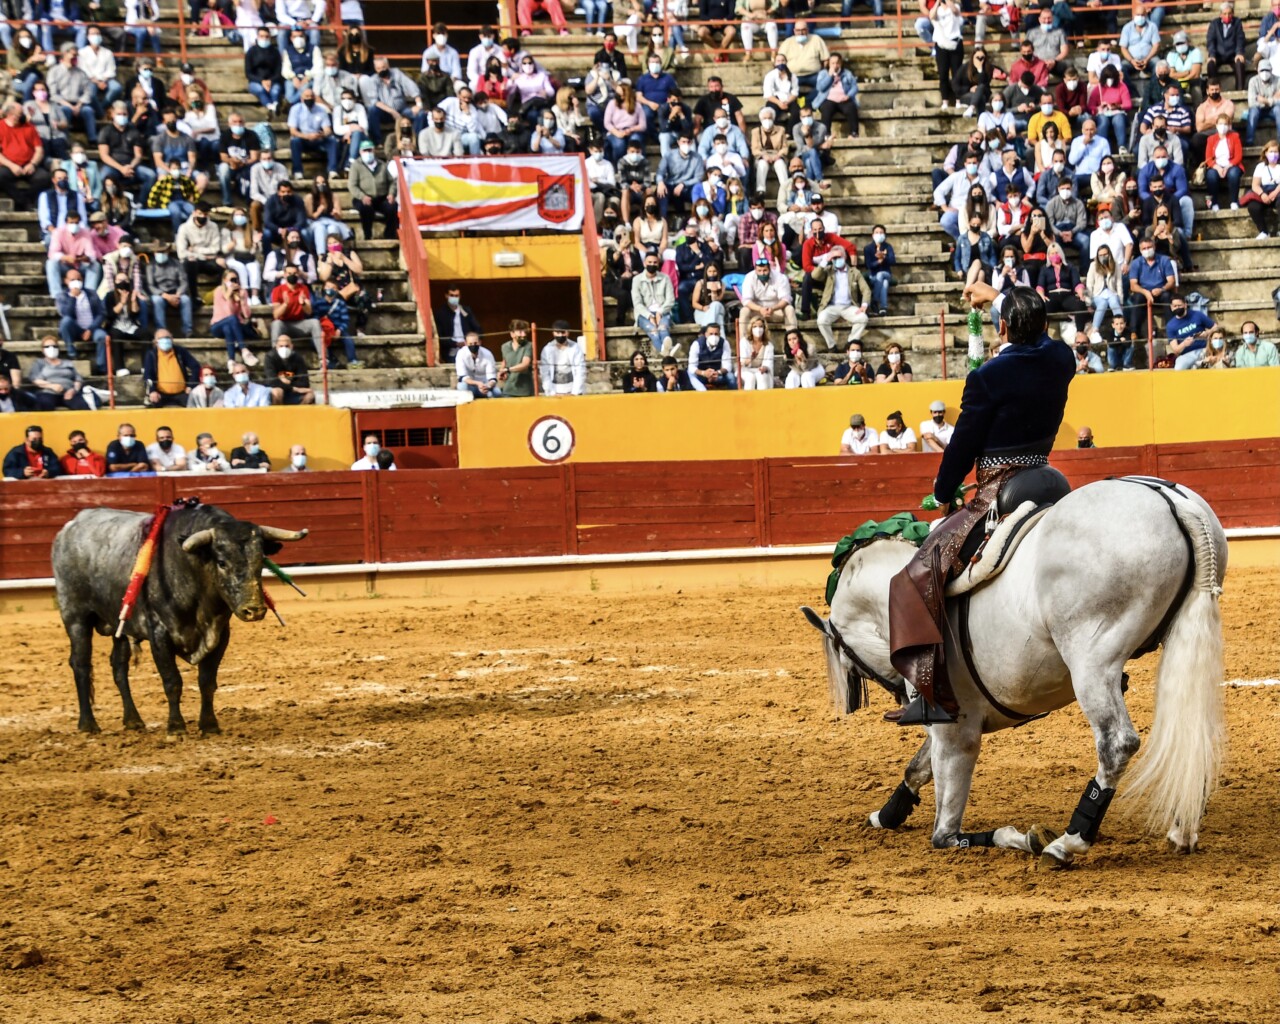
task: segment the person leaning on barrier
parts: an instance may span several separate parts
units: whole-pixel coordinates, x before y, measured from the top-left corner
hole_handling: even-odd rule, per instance
[[[849,426],[844,432],[841,439],[840,454],[845,455],[864,455],[878,453],[880,441],[879,436],[874,429],[866,426],[865,417],[859,413],[855,413],[850,417]]]
[[[15,480],[47,479],[61,476],[61,469],[57,455],[43,444],[43,429],[38,425],[32,425],[27,427],[24,433],[24,443],[14,446],[6,455],[3,462],[3,474],[6,479]]]
[[[458,352],[455,362],[457,377],[457,390],[468,391],[477,399],[502,397],[503,393],[498,382],[498,370],[493,356],[488,349],[482,346],[480,337],[474,333],[469,333],[466,338],[466,345]]]
[[[1093,432],[1089,426],[1082,426],[1077,433],[1077,449],[1089,449],[1096,448]]]
[[[72,430],[68,436],[69,448],[59,461],[63,476],[78,476],[103,477],[106,473],[106,461],[104,455],[93,451],[87,442],[87,438],[83,430]]]
[[[156,429],[154,442],[146,447],[146,453],[152,468],[156,473],[185,471],[188,467],[186,449],[175,441],[172,429],[166,425]]]

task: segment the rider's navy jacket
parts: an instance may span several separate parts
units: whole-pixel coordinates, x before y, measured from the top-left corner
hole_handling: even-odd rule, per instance
[[[950,501],[980,455],[998,455],[1004,452],[1049,452],[1064,416],[1068,388],[1075,374],[1075,359],[1069,345],[1050,339],[1047,333],[1031,345],[1008,345],[1000,354],[967,375],[961,402],[961,411],[951,439],[946,448],[935,482],[934,496],[942,505]]]

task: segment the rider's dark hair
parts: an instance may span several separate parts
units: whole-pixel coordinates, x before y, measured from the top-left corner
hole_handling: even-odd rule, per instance
[[[1032,344],[1044,334],[1046,327],[1046,309],[1044,301],[1037,292],[1028,287],[1017,287],[1007,294],[1001,310],[1001,318],[1008,323],[1008,341],[1012,344]]]

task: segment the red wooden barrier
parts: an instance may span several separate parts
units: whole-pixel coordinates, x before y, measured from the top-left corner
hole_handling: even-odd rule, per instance
[[[635,552],[831,543],[866,520],[916,508],[932,485],[939,457],[919,454],[915,456],[593,464],[507,469],[324,473],[33,482],[0,485],[0,578],[16,579],[49,576],[49,547],[57,530],[80,509],[101,505],[146,511],[178,497],[196,496],[249,520],[311,531],[308,540],[284,546],[281,563],[336,564]],[[1076,486],[1111,476],[1147,474],[1183,482],[1205,497],[1226,527],[1280,526],[1280,439],[1061,451],[1052,460]]]

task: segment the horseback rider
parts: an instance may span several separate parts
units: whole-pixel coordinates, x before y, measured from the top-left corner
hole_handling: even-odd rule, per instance
[[[1047,336],[1045,302],[1032,288],[1018,287],[1002,295],[979,282],[966,288],[966,296],[976,308],[994,300],[999,304],[999,336],[1004,348],[995,357],[967,375],[953,436],[944,453],[934,484],[934,498],[946,511],[910,563],[890,581],[890,643],[892,664],[914,687],[918,695],[900,711],[885,716],[903,725],[954,722],[960,709],[948,676],[942,636],[946,583],[961,570],[959,555],[972,530],[981,526],[1008,481],[1028,468],[1044,466],[1065,412],[1068,388],[1074,376],[1075,360],[1070,347]],[[955,509],[956,491],[976,463],[978,488],[967,504]]]

